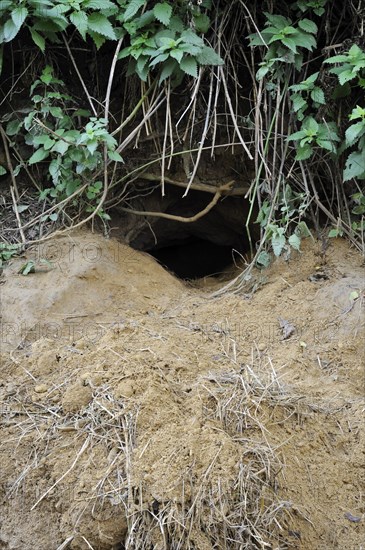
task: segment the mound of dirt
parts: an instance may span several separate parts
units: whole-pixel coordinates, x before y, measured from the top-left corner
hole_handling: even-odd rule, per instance
[[[88,233],[78,233],[69,238],[58,239],[29,253],[26,259],[15,259],[4,273],[2,284],[2,365],[0,385],[2,416],[0,447],[0,548],[7,550],[49,550],[196,549],[339,549],[360,550],[365,535],[363,391],[364,387],[364,282],[361,258],[342,241],[334,241],[324,257],[319,246],[306,242],[302,253],[289,263],[279,260],[266,272],[255,274],[255,293],[210,297],[217,280],[207,279],[192,289],[168,273],[148,255]],[[36,271],[25,277],[17,272],[31,259]]]

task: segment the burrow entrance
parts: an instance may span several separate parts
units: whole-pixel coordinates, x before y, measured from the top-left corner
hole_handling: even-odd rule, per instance
[[[142,197],[130,204],[130,216],[125,220],[125,214],[118,220],[120,228],[128,229],[127,243],[133,248],[149,253],[162,265],[181,279],[197,279],[209,276],[220,275],[227,267],[236,265],[242,255],[246,254],[250,247],[246,226],[246,222],[250,204],[243,196],[225,196],[204,216],[192,222],[187,223],[157,216],[149,216],[147,212],[157,212],[190,219],[203,210],[212,198],[210,193],[191,190],[186,197],[182,197],[181,189],[171,185],[166,185],[166,195],[162,197],[160,188]],[[251,224],[250,229],[253,243],[255,239],[255,226]],[[146,212],[146,216],[133,216],[133,211]]]
[[[237,254],[232,247],[228,246],[219,245],[213,242],[194,237],[178,245],[149,250],[148,252],[157,259],[162,266],[166,268],[180,278],[189,280],[201,278],[208,276],[216,276],[220,275],[222,271],[233,263]]]

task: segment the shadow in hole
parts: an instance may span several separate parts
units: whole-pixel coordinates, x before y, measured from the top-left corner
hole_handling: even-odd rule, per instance
[[[230,246],[223,246],[201,239],[195,239],[190,241],[163,248],[148,250],[149,254],[156,258],[158,262],[181,279],[196,279],[211,275],[217,275],[221,273],[223,269],[233,264],[234,260],[232,249]]]

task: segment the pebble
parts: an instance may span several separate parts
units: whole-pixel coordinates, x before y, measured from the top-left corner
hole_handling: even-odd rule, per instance
[[[45,384],[42,384],[35,386],[34,391],[37,393],[46,393],[48,390],[48,386]]]

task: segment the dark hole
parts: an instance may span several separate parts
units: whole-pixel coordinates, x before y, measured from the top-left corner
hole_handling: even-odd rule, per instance
[[[192,238],[194,239],[171,246],[147,251],[159,261],[159,263],[171,271],[178,277],[182,279],[196,279],[211,275],[219,275],[222,270],[233,263],[233,256],[232,247],[228,246],[222,246],[202,239]]]

